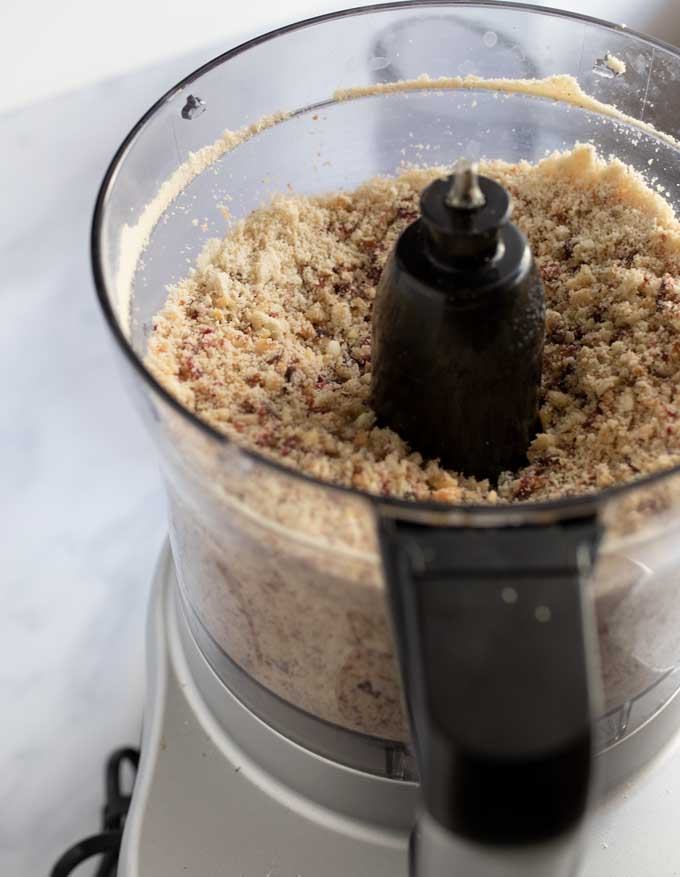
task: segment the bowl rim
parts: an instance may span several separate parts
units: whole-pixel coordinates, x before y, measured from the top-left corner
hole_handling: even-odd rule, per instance
[[[667,480],[680,473],[680,464],[625,483],[594,492],[533,502],[527,501],[504,504],[452,504],[387,497],[321,479],[294,469],[234,441],[186,408],[156,380],[127,339],[114,312],[105,277],[104,252],[101,236],[109,195],[118,171],[128,152],[147,124],[168,101],[206,73],[250,49],[302,29],[353,16],[425,8],[499,9],[573,20],[625,35],[680,57],[680,49],[648,35],[625,26],[587,15],[525,3],[500,0],[403,0],[344,9],[304,19],[272,30],[248,40],[220,54],[198,67],[165,92],[135,123],[116,151],[107,168],[97,193],[90,231],[90,259],[96,294],[107,324],[119,348],[137,376],[183,419],[222,447],[234,447],[252,461],[286,477],[300,480],[315,487],[366,500],[374,505],[386,516],[419,521],[425,513],[431,517],[428,523],[454,523],[452,517],[466,524],[534,524],[593,515],[608,501]]]

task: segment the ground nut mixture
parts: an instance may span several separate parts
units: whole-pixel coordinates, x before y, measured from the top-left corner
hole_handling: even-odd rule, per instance
[[[553,155],[536,165],[487,162],[481,170],[510,189],[514,202],[514,221],[527,236],[543,278],[546,296],[547,328],[540,416],[543,429],[529,448],[529,466],[502,476],[496,488],[441,467],[436,460],[425,460],[390,430],[377,426],[369,404],[371,369],[371,310],[383,266],[401,230],[417,217],[420,191],[446,169],[410,170],[396,177],[373,179],[352,192],[315,197],[280,196],[233,227],[223,241],[209,241],[192,276],[170,290],[166,305],[155,319],[146,363],[155,376],[188,409],[241,444],[319,478],[384,495],[456,503],[538,500],[593,491],[680,463],[680,226],[667,203],[624,164],[600,160],[591,146],[579,146],[569,153]]]

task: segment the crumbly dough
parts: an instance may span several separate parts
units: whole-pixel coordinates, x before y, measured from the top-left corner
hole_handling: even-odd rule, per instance
[[[289,118],[289,112],[282,111],[264,117],[235,131],[225,130],[217,140],[194,153],[190,152],[186,159],[160,187],[153,199],[146,204],[136,222],[122,227],[119,245],[118,264],[112,301],[121,330],[129,341],[131,333],[131,299],[135,272],[156,224],[190,182],[224,155],[264,130]],[[680,148],[680,143],[670,135],[639,119],[629,116],[610,104],[604,103],[584,92],[575,78],[566,74],[550,76],[542,79],[487,79],[476,76],[431,78],[425,73],[415,79],[335,90],[333,97],[338,101],[353,100],[368,96],[427,90],[435,91],[478,90],[492,91],[501,95],[521,94],[558,101],[568,108],[572,106],[582,108],[639,130],[675,148]]]
[[[281,195],[230,229],[224,241],[209,240],[193,274],[169,292],[167,303],[155,320],[146,362],[153,374],[183,405],[235,441],[319,478],[383,495],[451,503],[506,503],[580,494],[630,480],[680,462],[679,387],[680,369],[680,226],[667,203],[619,160],[602,161],[591,146],[581,145],[568,153],[554,154],[536,165],[487,162],[481,171],[505,184],[514,198],[514,220],[528,238],[546,286],[547,328],[540,415],[543,429],[529,448],[529,466],[502,476],[497,487],[442,468],[436,460],[425,460],[390,430],[377,426],[369,404],[371,357],[371,310],[380,273],[400,231],[417,216],[418,193],[445,168],[409,170],[394,178],[375,178],[353,192],[313,197]]]
[[[616,75],[621,75],[625,73],[627,68],[624,61],[611,53],[607,53],[605,56],[605,62],[609,69]]]

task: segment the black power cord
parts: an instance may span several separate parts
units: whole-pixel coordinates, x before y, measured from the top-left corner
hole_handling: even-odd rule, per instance
[[[94,877],[115,877],[125,819],[130,806],[131,794],[124,794],[122,790],[122,769],[124,764],[128,763],[136,776],[140,755],[139,750],[127,747],[117,750],[108,758],[105,775],[106,797],[102,818],[102,832],[89,837],[74,845],[62,855],[51,871],[50,877],[68,877],[81,863],[94,856],[101,855],[102,859]]]

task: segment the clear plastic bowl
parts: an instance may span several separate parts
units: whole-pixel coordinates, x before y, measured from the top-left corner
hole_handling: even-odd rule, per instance
[[[396,172],[402,160],[441,164],[465,156],[537,161],[548,151],[587,141],[646,172],[652,159],[655,177],[676,202],[678,193],[678,151],[672,143],[630,123],[568,104],[520,93],[503,94],[478,88],[445,90],[424,82],[417,90],[338,101],[336,90],[431,75],[533,78],[570,73],[588,94],[670,134],[680,134],[680,117],[672,113],[680,74],[677,51],[624,30],[580,17],[506,4],[459,2],[375,7],[329,16],[278,31],[229,52],[200,69],[166,94],[133,129],[110,166],[101,190],[93,228],[94,269],[100,300],[123,360],[129,384],[157,445],[169,500],[171,544],[186,609],[201,647],[227,684],[268,722],[317,750],[360,767],[403,776],[409,737],[388,615],[375,522],[381,513],[438,526],[497,527],[559,522],[585,513],[597,514],[606,531],[590,587],[595,599],[606,704],[600,726],[600,749],[633,731],[669,699],[680,683],[680,592],[676,575],[680,556],[679,471],[582,499],[490,509],[435,507],[388,501],[314,481],[238,447],[179,406],[146,370],[143,361],[153,316],[164,304],[167,285],[185,276],[207,238],[225,234],[219,205],[227,196],[230,213],[238,219],[289,183],[300,193],[351,188],[373,175]],[[225,153],[182,187],[172,182],[174,198],[162,211],[147,208],[178,167],[229,129],[235,131],[282,110],[289,114]],[[603,61],[608,51],[626,62],[626,74],[616,77]]]

